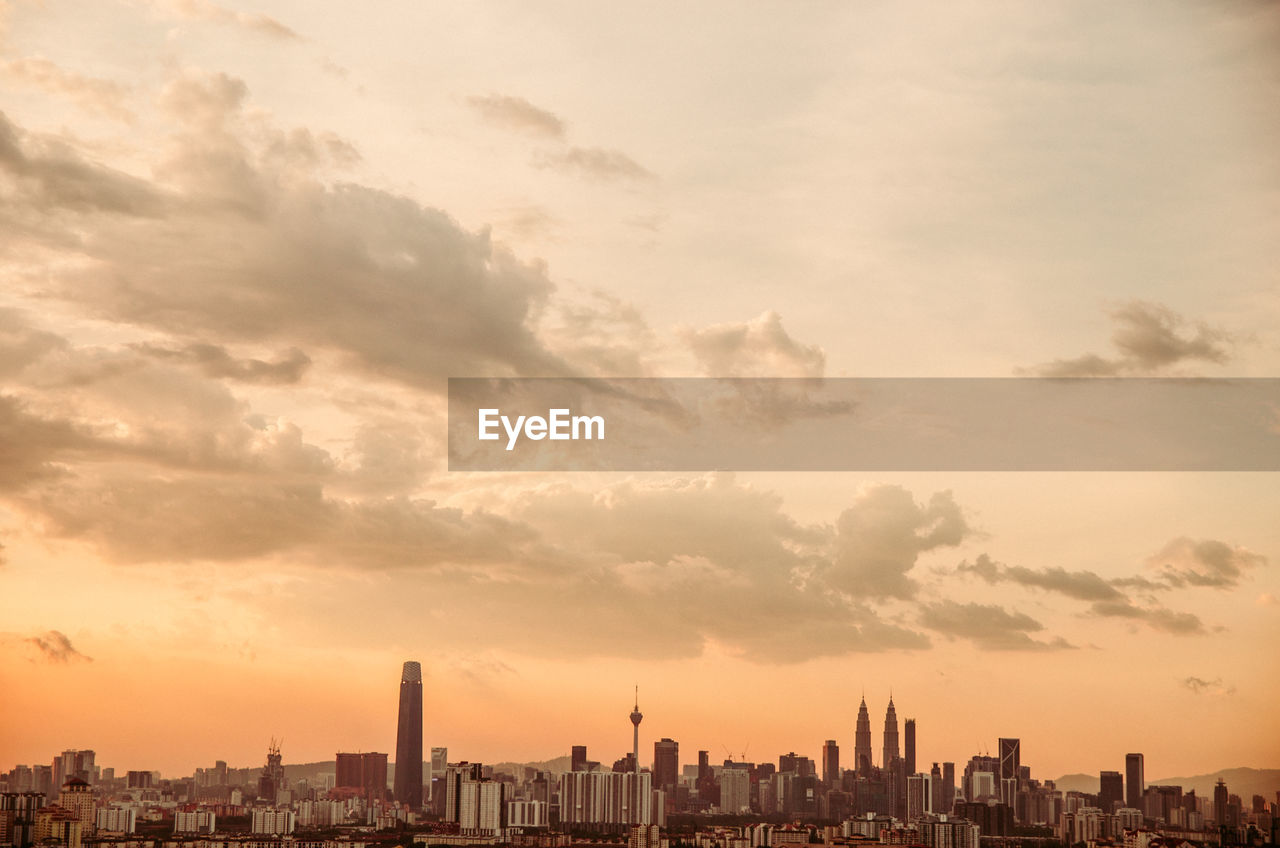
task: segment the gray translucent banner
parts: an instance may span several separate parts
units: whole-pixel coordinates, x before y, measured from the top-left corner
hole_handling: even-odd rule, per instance
[[[449,380],[448,468],[458,471],[700,471],[712,470],[898,471],[1280,471],[1280,379],[1037,378],[977,379],[915,378],[742,379],[684,378],[454,378]]]

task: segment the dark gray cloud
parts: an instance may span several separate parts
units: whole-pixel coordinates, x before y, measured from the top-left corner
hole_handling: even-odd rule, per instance
[[[1026,614],[1006,611],[1002,606],[958,602],[946,600],[922,606],[919,618],[921,625],[945,636],[968,639],[978,648],[986,650],[1018,650],[1041,651],[1069,649],[1074,647],[1059,636],[1047,642],[1033,639],[1030,634],[1044,631],[1043,625]]]
[[[507,95],[491,94],[484,96],[471,96],[467,101],[486,121],[502,127],[554,139],[561,139],[565,136],[566,128],[564,121],[560,117],[549,111],[536,106],[523,98]]]
[[[1164,305],[1134,300],[1111,311],[1110,316],[1116,326],[1111,339],[1117,355],[1110,358],[1091,353],[1071,359],[1057,360],[1031,369],[1033,373],[1048,377],[1105,377],[1163,373],[1168,368],[1190,362],[1226,363],[1230,358],[1232,336],[1225,331],[1202,322],[1194,324]]]
[[[42,634],[26,639],[25,642],[35,648],[40,658],[49,663],[65,664],[73,662],[93,662],[91,658],[76,650],[67,636],[56,630],[51,630]]]

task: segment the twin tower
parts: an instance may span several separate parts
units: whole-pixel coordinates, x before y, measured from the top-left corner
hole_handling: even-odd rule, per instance
[[[869,773],[874,764],[872,756],[871,726],[865,696],[861,703],[857,718],[855,733],[854,766],[858,772],[864,774]],[[891,695],[887,709],[884,726],[881,767],[886,768],[900,755],[898,725],[895,707]],[[907,720],[907,736],[905,753],[907,773],[913,773],[915,765],[914,720]]]
[[[415,661],[406,661],[403,666],[399,697],[399,706],[393,793],[396,801],[413,809],[421,808],[423,801],[423,701],[421,664]]]

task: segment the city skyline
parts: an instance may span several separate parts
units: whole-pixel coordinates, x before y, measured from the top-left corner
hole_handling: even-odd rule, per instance
[[[1131,807],[1135,805],[1134,787],[1160,782],[1164,778],[1148,781],[1145,777],[1145,754],[1126,751],[1118,760],[1116,769],[1105,769],[1106,763],[1052,775],[1038,771],[1035,776],[1040,780],[1055,780],[1059,777],[1116,772],[1122,774],[1123,797]],[[400,751],[402,739],[409,738],[406,748],[413,748],[412,729],[415,696],[412,687],[415,682],[420,688],[416,690],[418,722],[422,723],[421,702],[421,664],[417,661],[405,661],[401,679],[400,697],[398,702],[394,750]],[[910,749],[891,754],[892,746],[901,739],[896,722],[897,715],[891,693],[886,702],[883,730],[875,735],[875,741],[880,743],[881,756],[877,758],[873,756],[869,764],[872,769],[888,769],[887,757],[895,759],[901,754],[905,765],[916,761],[915,738],[916,719],[907,716],[903,720],[910,729]],[[981,743],[968,755],[951,759],[939,757],[926,751],[923,761],[945,762],[949,765],[959,762],[967,762],[970,757],[979,756],[993,757],[999,764],[1001,774],[1017,774],[1021,760],[1022,737],[996,737],[994,745],[988,746]],[[783,755],[783,749],[794,754],[799,752],[815,764],[826,764],[827,746],[834,742],[837,761],[842,747],[856,757],[857,741],[857,727],[864,710],[869,711],[864,694],[846,746],[839,735],[821,742],[815,754],[802,743],[783,746],[760,762],[769,762]],[[652,740],[655,759],[649,763],[640,755],[641,749],[648,750],[640,740],[639,730],[642,718],[637,694],[628,718],[633,732],[631,745],[620,750],[619,759],[636,758],[642,769],[656,771],[658,746],[670,742],[680,745],[680,737],[673,738],[665,734]],[[338,758],[350,757],[354,763],[367,756],[381,756],[384,766],[395,765],[394,779],[389,783],[398,802],[408,803],[401,787],[408,771],[402,771],[399,757],[392,759],[385,754],[373,754],[375,748],[338,747]],[[562,759],[571,760],[571,755],[580,747],[601,757],[600,764],[602,768],[613,755],[608,743],[602,745],[582,744],[577,741],[567,744],[564,751],[541,758],[522,760],[527,763],[546,762]],[[447,744],[430,746],[432,754],[439,749],[450,750],[459,756],[456,761],[507,763],[521,762],[507,757],[475,756]],[[704,747],[685,741],[685,756],[674,755],[681,768],[695,764],[698,758],[689,756],[689,752],[710,754],[711,761],[718,763],[722,759],[712,746]],[[718,747],[725,761],[754,762],[754,758],[746,757],[752,747],[748,744],[734,748],[722,744]],[[174,773],[155,768],[165,777],[189,776],[207,765],[210,759],[205,757],[185,771],[179,768]],[[1259,767],[1233,764],[1207,771],[1207,774],[1239,768]],[[284,743],[273,737],[270,742],[271,757],[278,757],[278,747]],[[299,757],[289,759],[294,763],[327,762],[324,757],[315,760]],[[231,769],[255,768],[250,764],[236,764],[218,757],[219,762],[228,762]],[[418,736],[417,749],[422,751],[425,737]],[[840,770],[857,770],[857,766],[852,762]],[[948,746],[948,750],[960,750],[953,742]],[[6,763],[0,760],[0,772],[6,770]],[[431,765],[432,759],[422,759],[423,765]],[[29,763],[13,763],[8,766],[33,764],[36,760]],[[86,749],[91,756],[100,749]],[[312,743],[310,750],[324,743]],[[421,772],[417,790],[421,792]],[[406,684],[411,688],[406,696]],[[1167,777],[1178,777],[1170,772]],[[55,767],[61,760],[55,760]]]
[[[909,717],[918,773],[1010,738],[1044,776],[1125,769],[1132,751],[1154,777],[1280,765],[1280,492],[1274,472],[669,472],[449,471],[449,379],[742,378],[970,378],[1061,387],[1087,380],[1273,378],[1280,374],[1280,5],[1186,0],[807,4],[386,1],[376,12],[346,0],[12,0],[0,3],[0,758],[29,764],[66,749],[93,748],[110,761],[172,773],[218,760],[257,765],[272,738],[301,761],[438,746],[477,760],[541,761],[584,743],[604,762],[668,736],[685,749],[820,753],[828,738],[853,762],[859,699],[870,704],[868,760],[884,759],[883,723],[891,694],[903,754]],[[742,396],[743,423],[762,432],[832,411],[798,398]],[[399,739],[395,673],[409,657],[421,664],[422,739]],[[1156,440],[1123,415],[1090,408],[1087,427],[1137,457]],[[949,421],[910,409],[876,426],[948,434]],[[644,724],[624,725],[639,684]],[[1215,433],[1215,406],[1190,412]],[[1264,409],[1258,445],[1276,428]]]

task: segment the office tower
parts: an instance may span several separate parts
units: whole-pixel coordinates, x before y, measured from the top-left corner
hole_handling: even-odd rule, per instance
[[[367,752],[369,753],[336,753],[336,764],[335,786],[339,788],[357,789],[370,805],[376,801],[385,801],[388,764],[388,755],[384,753]]]
[[[1100,771],[1099,806],[1105,814],[1111,814],[1115,812],[1117,804],[1124,802],[1123,777],[1118,771]]]
[[[934,814],[949,812],[943,808],[943,776],[939,762],[933,762],[929,777],[929,802],[928,811]]]
[[[665,737],[654,743],[654,755],[653,782],[656,787],[673,793],[679,777],[678,742]]]
[[[822,781],[829,788],[839,781],[839,748],[836,740],[826,740],[823,747],[822,756]]]
[[[906,719],[904,726],[904,751],[905,769],[908,774],[912,774],[916,773],[916,724],[915,719]]]
[[[950,815],[952,813],[955,801],[955,764],[952,762],[945,762],[942,764],[943,784],[943,791],[942,795],[943,803],[943,807],[940,812]]]
[[[1217,782],[1214,789],[1214,818],[1216,826],[1220,828],[1227,824],[1229,797],[1228,790],[1223,779],[1220,778]],[[1127,755],[1131,757],[1136,756],[1141,757],[1140,753],[1139,755]]]
[[[886,768],[893,759],[899,757],[899,743],[897,719],[894,704],[891,695],[886,713],[884,729],[884,740],[882,764]]]
[[[54,759],[52,765],[53,779],[52,783],[53,787],[62,787],[69,779],[78,778],[92,785],[95,775],[95,752],[91,750],[77,750],[71,749],[63,752]]]
[[[1145,790],[1144,775],[1144,759],[1142,753],[1128,753],[1125,760],[1125,777],[1126,783],[1125,792],[1126,806],[1136,809],[1142,809],[1142,797]]]
[[[586,746],[576,745],[571,748],[571,772],[586,771],[587,751]]]
[[[1016,794],[1017,786],[1021,770],[1020,757],[1020,740],[1016,738],[998,738],[999,764],[999,792],[1002,802],[1012,805]]]
[[[635,704],[629,718],[633,726],[633,761],[635,765],[634,774],[640,775],[638,753],[639,749],[638,736],[638,729],[643,717],[638,708],[638,685],[635,691]],[[633,824],[643,823],[636,816],[641,804],[640,783],[637,779],[632,788],[632,802],[629,808],[633,817],[627,821]]]
[[[428,790],[434,791],[435,782],[442,778],[447,767],[448,754],[447,747],[432,747],[430,750],[431,759],[430,760]]]
[[[397,739],[395,759],[394,798],[401,804],[417,810],[422,804],[423,721],[422,708],[422,680],[420,662],[406,661],[403,665],[400,688]]]
[[[871,732],[868,711],[864,696],[859,708],[856,724],[855,737],[854,766],[860,776],[869,774],[872,762],[871,741]]]

